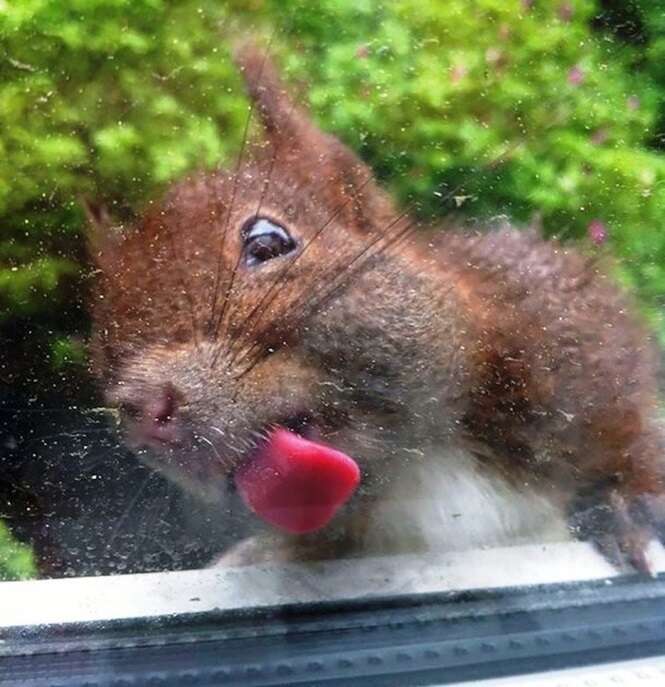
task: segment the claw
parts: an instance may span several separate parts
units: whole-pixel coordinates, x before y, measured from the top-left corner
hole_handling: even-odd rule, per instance
[[[637,499],[628,504],[624,496],[614,488],[608,491],[596,490],[585,495],[583,501],[593,501],[591,506],[579,509],[572,513],[571,520],[581,539],[590,539],[600,553],[621,572],[636,572],[653,577],[656,573],[648,555],[648,546],[653,534],[653,528],[649,519],[645,517],[644,505]]]

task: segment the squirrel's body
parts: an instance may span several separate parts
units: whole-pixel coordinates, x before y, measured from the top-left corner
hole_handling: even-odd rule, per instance
[[[110,400],[128,410],[128,435],[136,446],[151,448],[150,463],[209,499],[223,499],[228,478],[273,424],[297,428],[358,460],[364,477],[359,490],[327,528],[311,534],[272,541],[249,556],[319,557],[429,549],[441,550],[565,538],[577,533],[591,534],[612,559],[645,568],[644,545],[650,533],[644,502],[662,491],[661,445],[657,429],[654,354],[628,303],[593,261],[534,234],[505,228],[478,235],[412,233],[408,218],[398,213],[357,158],[333,138],[319,132],[286,97],[269,65],[250,50],[242,58],[251,93],[265,124],[270,147],[253,151],[234,174],[214,173],[183,181],[130,232],[121,237],[100,226],[91,244],[100,270],[93,301],[95,364]],[[273,243],[261,244],[263,230]]]

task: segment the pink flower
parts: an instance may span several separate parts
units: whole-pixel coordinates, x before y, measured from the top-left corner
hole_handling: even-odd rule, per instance
[[[559,6],[558,11],[559,16],[562,21],[566,22],[570,22],[572,19],[574,14],[574,10],[571,3],[565,2]]]
[[[598,128],[591,136],[591,142],[595,145],[602,145],[606,141],[608,137],[608,133],[607,129],[603,128]]]
[[[450,77],[453,84],[457,84],[467,75],[468,71],[467,67],[461,64],[457,64],[451,69],[451,73]]]
[[[640,106],[640,101],[638,97],[636,96],[632,96],[628,97],[626,102],[628,109],[633,111],[637,110]]]
[[[369,55],[369,47],[365,44],[359,46],[358,47],[355,54],[358,59],[367,59]]]
[[[585,78],[585,74],[583,70],[579,65],[573,66],[568,73],[568,82],[573,85],[577,86],[583,83]]]
[[[600,219],[594,219],[587,225],[587,233],[592,242],[597,245],[601,245],[608,239],[608,231],[606,226]]]

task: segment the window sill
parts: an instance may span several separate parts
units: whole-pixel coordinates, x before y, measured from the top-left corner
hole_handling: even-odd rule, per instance
[[[305,565],[272,566],[103,577],[0,583],[0,687],[19,685],[77,687],[85,685],[147,687],[213,686],[260,687],[295,684],[312,687],[333,687],[441,685],[511,675],[511,684],[531,684],[539,672],[664,656],[665,650],[665,577],[619,576],[588,544],[574,543],[517,547],[441,555],[388,557]],[[665,550],[654,543],[651,553],[656,569],[665,572]]]
[[[230,568],[214,567],[200,570],[0,583],[0,628],[122,620],[302,604],[373,599],[403,595],[462,592],[470,589],[483,590],[603,580],[610,584],[619,574],[588,543],[572,542],[437,554],[400,556],[333,561],[308,565],[300,564]],[[649,553],[657,573],[665,572],[665,548],[653,541]]]

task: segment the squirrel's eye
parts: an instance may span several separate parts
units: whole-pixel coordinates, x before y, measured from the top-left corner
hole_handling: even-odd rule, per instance
[[[290,252],[295,249],[296,243],[285,228],[268,219],[259,217],[250,219],[244,226],[243,230],[245,261],[246,265],[253,266]]]

